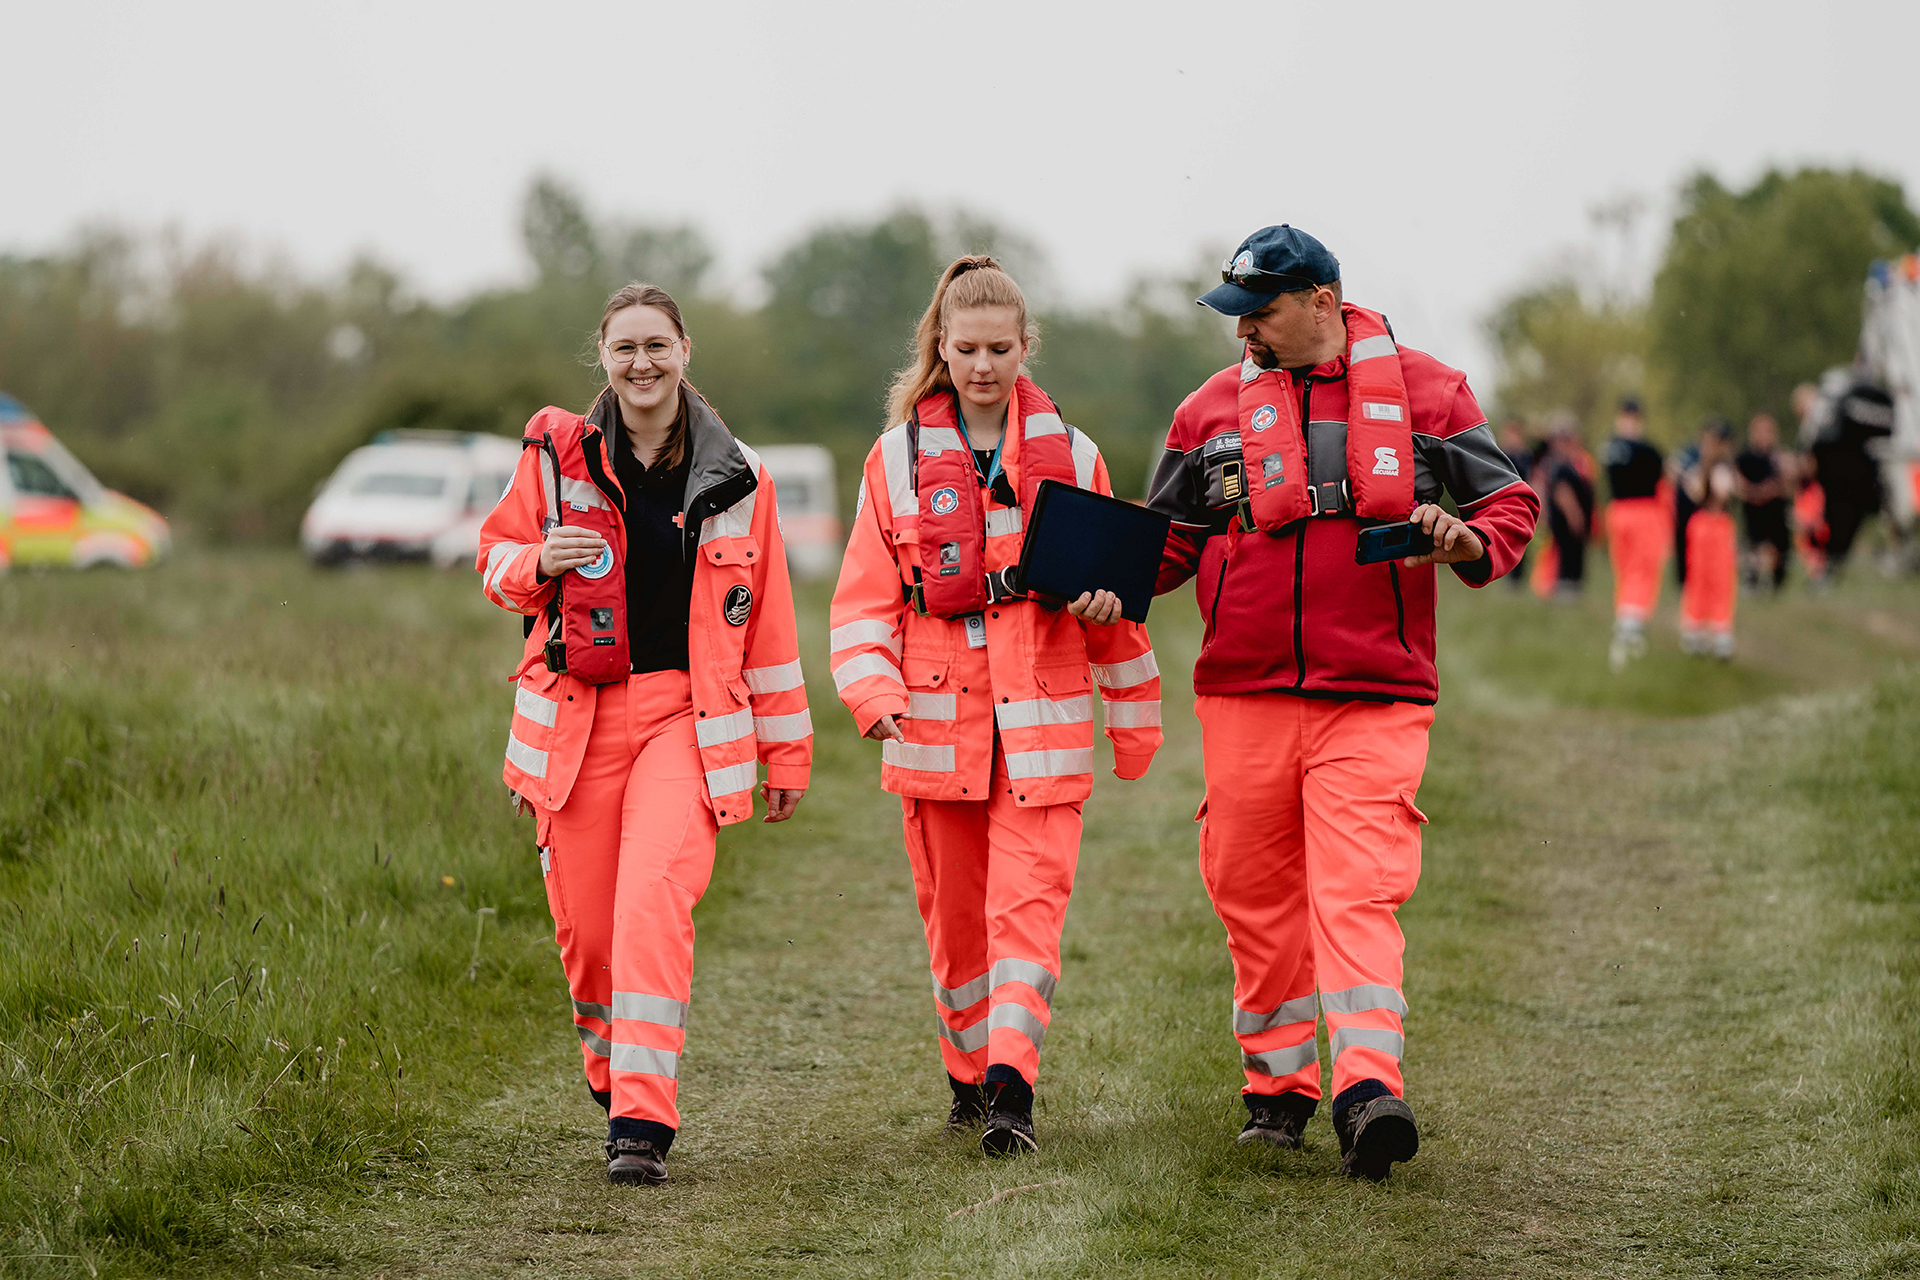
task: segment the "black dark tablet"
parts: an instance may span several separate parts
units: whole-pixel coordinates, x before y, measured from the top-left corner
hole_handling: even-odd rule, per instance
[[[1105,590],[1120,596],[1122,617],[1145,623],[1169,527],[1169,518],[1129,502],[1048,479],[1038,486],[1033,510],[1028,517],[1018,569],[1021,589],[1071,601],[1088,591]]]

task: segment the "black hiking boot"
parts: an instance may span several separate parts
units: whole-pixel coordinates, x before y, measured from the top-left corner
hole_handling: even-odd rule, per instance
[[[651,1140],[627,1137],[620,1137],[608,1141],[606,1145],[609,1182],[616,1185],[662,1185],[668,1180],[663,1154]]]
[[[1388,1093],[1351,1103],[1335,1115],[1335,1128],[1342,1150],[1342,1170],[1347,1176],[1379,1182],[1388,1178],[1392,1164],[1411,1160],[1418,1150],[1419,1140],[1413,1113],[1404,1101]]]
[[[1280,1149],[1295,1150],[1301,1147],[1305,1125],[1315,1112],[1318,1102],[1299,1093],[1290,1091],[1279,1095],[1243,1094],[1243,1100],[1249,1113],[1249,1119],[1235,1140],[1238,1145],[1265,1145]]]
[[[1021,1079],[997,1084],[990,1081],[987,1087],[991,1092],[991,1102],[981,1141],[982,1151],[991,1156],[1007,1156],[1037,1152],[1038,1148],[1032,1116],[1034,1090]]]
[[[948,1132],[959,1132],[980,1126],[988,1115],[987,1095],[983,1086],[961,1081],[949,1075],[949,1081],[953,1099],[945,1127]]]

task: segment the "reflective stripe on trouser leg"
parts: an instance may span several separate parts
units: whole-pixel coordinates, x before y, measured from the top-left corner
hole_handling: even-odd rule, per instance
[[[691,912],[711,874],[716,826],[705,795],[686,672],[647,673],[601,688],[581,770],[566,806],[552,815],[555,872],[568,868],[570,847],[589,849],[598,866],[597,892],[589,897],[568,878],[554,897],[557,919],[564,906],[579,921],[590,915],[608,939],[594,991],[575,983],[575,1017],[594,1037],[582,1050],[604,1065],[606,1084],[594,1083],[612,1094],[612,1114],[678,1126],[677,1081],[685,1040],[693,942]]]
[[[977,1083],[984,1079],[987,1063],[987,999],[989,987],[985,916],[985,803],[974,801],[944,802],[902,797],[904,842],[927,939],[934,999],[936,1041],[945,1071],[957,1079]]]
[[[1238,1045],[1245,1092],[1271,1095],[1291,1091],[1316,1099],[1322,1095],[1315,1040],[1316,1000],[1314,960],[1308,929],[1308,885],[1300,799],[1302,744],[1301,699],[1275,695],[1201,696],[1195,706],[1202,724],[1208,796],[1200,814],[1199,864],[1203,882],[1225,929],[1234,971],[1232,1030]]]
[[[986,806],[986,929],[990,959],[989,1066],[1010,1066],[1031,1084],[1037,1081],[1040,1049],[1051,1021],[1051,1000],[1060,972],[1060,937],[1076,867],[1082,827],[1079,804],[1020,807],[1011,787],[1004,756],[996,744],[993,781]]]
[[[1403,1093],[1402,1059],[1404,1050],[1402,967],[1403,939],[1395,913],[1418,883],[1421,819],[1413,801],[1424,769],[1432,708],[1408,704],[1308,703],[1310,750],[1302,790],[1308,874],[1312,886],[1310,920],[1320,1001],[1328,1023],[1334,1095],[1366,1079],[1378,1080],[1396,1095]]]

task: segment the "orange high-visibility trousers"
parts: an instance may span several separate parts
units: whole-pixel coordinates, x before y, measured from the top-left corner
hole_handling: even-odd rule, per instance
[[[1707,631],[1719,636],[1732,633],[1737,595],[1737,547],[1734,520],[1728,512],[1702,509],[1695,512],[1686,527],[1688,572],[1681,599],[1680,624],[1683,633]]]
[[[1198,696],[1207,792],[1201,812],[1200,861],[1201,878],[1226,929],[1234,970],[1233,1029],[1241,1047],[1246,1093],[1273,1095],[1291,1091],[1316,1100],[1322,1095],[1315,1032],[1318,1013],[1325,1012],[1330,1035],[1334,1095],[1372,1079],[1397,1096],[1403,1095],[1402,936],[1395,913],[1415,888],[1419,871],[1421,814],[1413,801],[1424,771],[1433,707],[1413,704],[1318,700],[1277,693]]]
[[[1036,1083],[1039,1054],[1050,1020],[1050,1004],[1060,973],[1060,937],[1075,872],[1082,829],[1081,802],[1019,806],[996,740],[990,797],[983,801],[942,801],[902,797],[905,840],[929,948],[940,1049],[948,1074],[965,1083],[986,1083],[991,1067],[1012,1068],[1030,1086]]]
[[[1615,499],[1609,506],[1609,552],[1614,578],[1615,618],[1621,622],[1644,624],[1657,607],[1662,574],[1673,536],[1668,510],[1657,497]]]
[[[691,911],[704,893],[712,873],[717,827],[697,746],[689,673],[670,671],[632,675],[627,681],[600,686],[580,771],[566,804],[547,816],[548,847],[543,851],[545,880],[591,1089],[610,1100],[609,1114],[678,1129],[677,1078],[687,1019],[694,939]]]

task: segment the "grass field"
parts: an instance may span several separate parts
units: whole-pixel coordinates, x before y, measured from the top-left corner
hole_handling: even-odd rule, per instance
[[[1430,816],[1421,887],[1406,908],[1409,1096],[1422,1122],[1422,1154],[1381,1187],[1344,1182],[1324,1112],[1298,1154],[1242,1152],[1224,937],[1198,885],[1191,818],[1201,792],[1196,726],[1184,708],[1197,631],[1189,596],[1162,601],[1153,620],[1169,711],[1168,744],[1144,784],[1096,783],[1040,1092],[1041,1156],[998,1164],[937,1132],[946,1104],[897,809],[825,680],[824,591],[804,594],[802,627],[820,737],[816,784],[794,823],[729,829],[704,903],[672,1185],[656,1191],[607,1187],[527,822],[510,817],[497,777],[518,623],[483,604],[470,577],[408,570],[318,574],[281,554],[190,558],[147,575],[0,578],[0,1275],[543,1275],[1810,1276],[1920,1273],[1920,587],[1861,578],[1825,597],[1742,602],[1740,660],[1728,667],[1681,658],[1668,627],[1630,674],[1607,673],[1605,602],[1554,608],[1504,589],[1443,591],[1442,698],[1421,805]]]

